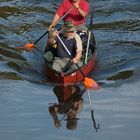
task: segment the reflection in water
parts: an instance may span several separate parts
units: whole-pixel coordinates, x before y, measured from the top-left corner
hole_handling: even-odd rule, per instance
[[[82,96],[85,91],[85,88],[81,90],[79,86],[75,85],[69,85],[67,86],[55,86],[53,90],[58,100],[58,103],[56,103],[49,107],[49,111],[53,118],[55,127],[59,128],[61,126],[61,122],[64,120],[66,120],[67,124],[66,123],[67,129],[75,129],[77,126],[77,114],[80,113],[83,107],[84,102]],[[63,114],[63,118],[62,116],[60,120],[58,117],[58,114]]]
[[[70,133],[64,130],[60,131],[56,129],[52,132],[50,125],[46,125],[48,122],[48,112],[45,113],[48,102],[54,102],[51,97],[46,93],[50,92],[50,87],[42,86],[42,84],[33,84],[27,81],[32,81],[38,83],[43,83],[47,81],[45,76],[42,74],[43,62],[41,59],[41,55],[37,55],[36,51],[28,52],[17,50],[16,46],[20,46],[26,43],[37,39],[46,31],[55,10],[51,5],[54,4],[60,4],[60,0],[1,0],[0,3],[0,70],[0,104],[1,108],[0,113],[0,139],[5,140],[13,139],[14,140],[34,140],[32,139],[45,140],[47,136],[49,140],[54,140],[59,139],[63,140],[67,139],[78,140],[84,140],[88,138],[90,140],[96,139],[101,140],[111,139],[116,140],[133,140],[131,139],[139,140],[140,134],[139,132],[140,128],[140,96],[139,92],[140,88],[140,62],[139,64],[140,56],[140,11],[139,0],[122,0],[118,1],[114,0],[89,0],[90,6],[95,9],[94,24],[90,27],[93,29],[97,43],[97,58],[95,70],[91,73],[90,77],[94,77],[99,83],[103,82],[102,89],[93,97],[98,104],[95,106],[98,113],[99,122],[102,122],[101,126],[102,130],[99,136],[98,134],[91,135],[89,131],[90,124],[87,122],[91,122],[90,113],[87,113],[87,108],[81,112],[82,118],[88,118],[82,122],[82,126],[80,127],[80,121],[78,121],[78,127],[83,131],[78,131],[74,129],[76,133]],[[44,50],[46,42],[46,38],[43,38],[37,46],[40,50]],[[63,114],[58,116],[59,119],[63,118]],[[66,121],[61,121],[65,127]],[[87,107],[86,105],[86,98],[83,106]],[[90,14],[87,17],[87,21],[89,21]],[[84,131],[84,135],[80,133]]]
[[[93,120],[93,127],[94,127],[96,131],[96,133],[99,128],[99,124],[97,125],[95,120],[94,113],[93,105],[90,94],[89,90],[87,90],[87,92],[89,100],[90,107],[92,122]]]

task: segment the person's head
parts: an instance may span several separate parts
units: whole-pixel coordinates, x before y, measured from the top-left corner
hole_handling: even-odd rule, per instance
[[[74,25],[72,21],[65,21],[64,26],[64,31],[67,37],[69,37],[73,35],[75,31],[75,29]]]

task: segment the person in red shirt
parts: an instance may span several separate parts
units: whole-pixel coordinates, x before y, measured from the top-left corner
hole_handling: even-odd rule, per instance
[[[69,21],[71,20],[74,24],[76,28],[77,32],[78,31],[84,30],[87,31],[87,27],[85,26],[86,22],[86,16],[88,15],[89,9],[89,5],[87,1],[85,0],[63,0],[62,4],[59,6],[49,27],[48,30],[50,31],[57,23],[62,16],[63,16],[74,6],[74,8],[70,11],[71,12],[67,14],[66,17],[64,17],[64,21]]]

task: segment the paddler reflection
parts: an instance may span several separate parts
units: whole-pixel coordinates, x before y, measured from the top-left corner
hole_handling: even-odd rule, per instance
[[[67,129],[75,129],[77,126],[77,114],[82,110],[83,106],[83,100],[82,96],[85,91],[85,88],[81,90],[79,86],[75,85],[70,85],[66,86],[55,86],[53,90],[58,100],[58,103],[56,103],[49,107],[49,111],[54,121],[54,123],[55,127],[59,128],[61,126],[61,122],[64,120],[66,120],[66,123]],[[59,116],[61,118],[58,118],[58,113],[59,114],[64,114],[61,116]]]

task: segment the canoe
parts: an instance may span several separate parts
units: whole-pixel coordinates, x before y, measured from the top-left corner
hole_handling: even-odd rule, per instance
[[[89,49],[87,55],[88,53],[87,59],[87,63],[84,62],[85,60],[88,41],[88,35],[84,35],[84,36],[80,34],[79,35],[81,36],[83,45],[83,50],[82,57],[83,65],[75,70],[73,71],[68,72],[64,73],[63,72],[63,76],[60,72],[58,72],[53,69],[52,70],[51,64],[46,61],[45,67],[45,71],[47,74],[48,79],[50,82],[62,84],[66,85],[69,84],[74,84],[79,82],[83,80],[84,80],[85,76],[84,78],[83,74],[86,76],[94,69],[96,57],[96,43],[94,35],[92,31],[91,32],[89,44]],[[80,71],[79,69],[80,67]],[[82,70],[82,74],[81,72]]]

